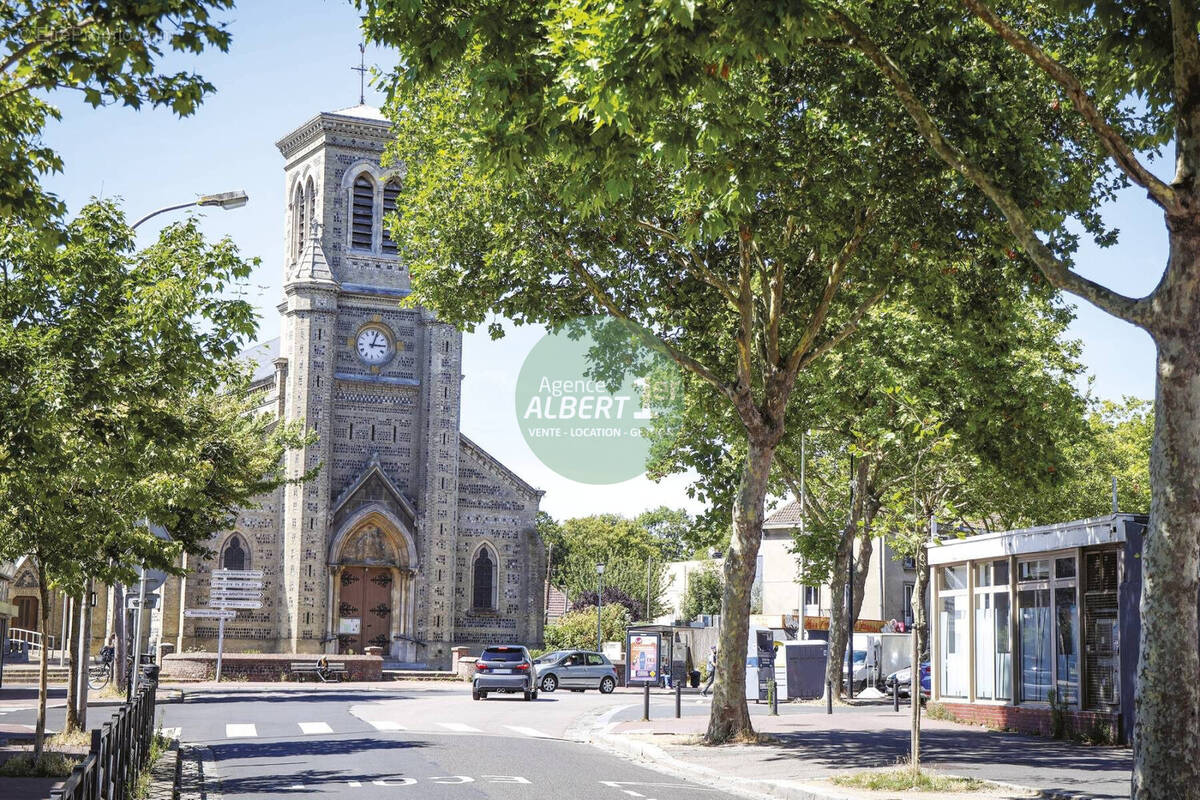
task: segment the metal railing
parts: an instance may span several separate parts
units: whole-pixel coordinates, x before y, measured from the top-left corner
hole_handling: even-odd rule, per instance
[[[44,638],[48,643],[49,650],[54,650],[56,641],[54,636],[43,637],[43,634],[37,631],[13,627],[8,629],[7,638],[11,643],[13,641],[25,643],[31,651],[38,651],[42,648]]]
[[[147,767],[154,734],[156,682],[148,681],[131,702],[121,707],[111,720],[100,728],[91,730],[91,748],[84,761],[76,766],[61,788],[50,792],[49,800],[125,800],[130,797],[139,772]]]

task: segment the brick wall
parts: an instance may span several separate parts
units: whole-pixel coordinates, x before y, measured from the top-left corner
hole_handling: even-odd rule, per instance
[[[290,663],[294,661],[312,661],[312,656],[289,654],[248,654],[228,653],[223,655],[222,680],[285,681],[301,679],[312,680],[311,676],[293,676],[290,671]],[[170,654],[164,657],[161,672],[161,681],[182,680],[213,680],[215,676],[216,654],[208,652]],[[378,656],[347,656],[330,656],[330,661],[345,663],[351,681],[377,681],[382,679],[382,658]]]
[[[954,703],[942,701],[941,705],[958,721],[982,725],[992,728],[1010,730],[1046,736],[1051,735],[1051,712],[1049,708],[1043,708],[1024,706]],[[1109,726],[1114,733],[1119,730],[1118,715],[1102,712],[1085,712],[1064,712],[1068,730],[1083,733],[1098,724]]]

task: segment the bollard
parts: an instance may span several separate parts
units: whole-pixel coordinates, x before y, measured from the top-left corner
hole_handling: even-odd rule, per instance
[[[650,721],[650,687],[649,683],[644,683],[643,686],[644,690],[643,705],[643,716],[642,721]]]
[[[675,681],[675,718],[681,718],[681,681]]]
[[[833,709],[832,686],[831,681],[827,681],[826,686],[827,714],[833,714]]]
[[[776,682],[773,678],[768,681],[768,698],[770,709],[769,714],[772,716],[778,716],[778,707],[777,686]]]
[[[894,712],[899,712],[898,680],[893,683],[892,689],[893,701]]]

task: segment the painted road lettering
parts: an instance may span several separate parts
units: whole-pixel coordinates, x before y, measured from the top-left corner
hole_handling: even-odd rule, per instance
[[[410,777],[397,777],[371,780],[371,785],[382,787],[403,787],[416,785],[423,781],[429,783],[452,786],[470,784],[478,781],[475,777],[462,775],[437,776],[421,779]],[[530,780],[521,776],[495,775],[479,775],[478,782],[487,783],[519,784],[528,785],[533,784]],[[346,780],[347,788],[364,788],[364,782],[357,780]]]

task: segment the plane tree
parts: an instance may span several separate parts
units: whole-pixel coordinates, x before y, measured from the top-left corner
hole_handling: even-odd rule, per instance
[[[48,633],[51,588],[79,599],[91,579],[112,585],[131,582],[138,565],[178,572],[181,552],[207,553],[206,541],[230,524],[235,512],[286,479],[279,464],[286,449],[309,439],[302,426],[279,423],[254,411],[258,403],[234,358],[255,328],[253,307],[229,292],[253,267],[228,240],[206,243],[194,221],[168,227],[154,246],[135,252],[133,234],[115,204],[95,201],[65,228],[61,242],[49,243],[38,230],[11,219],[0,224],[0,368],[11,388],[0,400],[0,558],[31,557],[37,572],[43,635]],[[47,647],[41,651],[35,757],[41,756],[45,721]],[[173,537],[168,542],[151,533],[149,525],[162,525]]]
[[[431,8],[383,1],[364,3],[367,35],[400,50],[404,63],[384,79],[396,132],[388,156],[406,167],[391,231],[413,276],[413,302],[432,308],[441,318],[468,329],[488,322],[492,315],[557,327],[593,314],[632,324],[735,420],[740,446],[723,569],[721,672],[706,738],[713,743],[752,733],[742,685],[751,589],[773,454],[787,431],[787,411],[798,377],[845,341],[890,287],[927,285],[950,277],[949,264],[966,270],[976,257],[994,264],[990,274],[1016,279],[1021,270],[990,243],[988,225],[977,223],[965,236],[966,220],[979,218],[975,193],[940,203],[950,173],[908,131],[898,103],[863,99],[883,95],[877,75],[848,54],[823,52],[806,59],[731,72],[720,60],[700,64],[708,82],[683,92],[661,91],[629,103],[620,84],[598,84],[597,64],[620,60],[629,32],[616,20],[627,8],[450,3]],[[906,153],[903,157],[877,158],[879,152]]]

